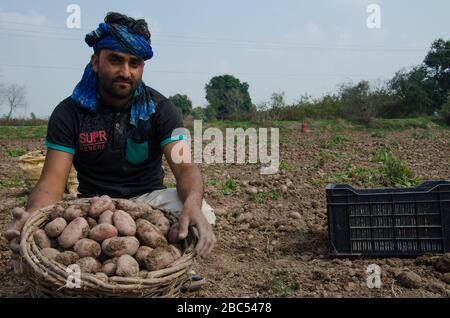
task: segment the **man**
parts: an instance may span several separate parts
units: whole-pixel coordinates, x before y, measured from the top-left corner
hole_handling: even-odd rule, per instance
[[[176,145],[183,142],[183,134],[171,135],[174,130],[183,126],[181,117],[172,103],[155,90],[145,85],[142,79],[145,61],[150,59],[153,55],[148,28],[145,20],[135,20],[119,13],[108,13],[104,22],[100,24],[98,29],[86,35],[86,43],[95,50],[81,80],[70,96],[57,106],[50,117],[46,141],[48,151],[40,180],[29,197],[26,209],[28,213],[61,201],[72,163],[77,171],[81,196],[89,197],[104,194],[114,197],[133,198],[170,211],[179,217],[179,239],[186,238],[189,225],[195,225],[198,231],[199,239],[195,249],[198,255],[206,255],[211,251],[216,241],[211,225],[216,221],[211,207],[203,199],[203,186],[200,171],[196,165],[187,160],[180,162],[173,157],[172,151]],[[163,153],[177,181],[176,189],[166,189],[163,185],[164,172],[162,168],[162,157]],[[6,233],[13,250],[17,250],[17,225],[17,221]]]

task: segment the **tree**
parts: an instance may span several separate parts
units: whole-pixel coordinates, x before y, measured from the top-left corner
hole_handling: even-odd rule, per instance
[[[394,112],[396,117],[402,117],[410,115],[415,115],[429,113],[432,111],[433,105],[433,101],[431,98],[430,93],[433,89],[433,83],[427,79],[427,70],[422,66],[412,67],[411,71],[402,70],[396,73],[393,79],[389,81],[388,85],[395,95],[399,97],[400,101],[395,106]]]
[[[194,120],[196,119],[203,120],[204,118],[204,108],[200,107],[196,107],[192,109],[191,114]]]
[[[370,123],[370,122],[376,114],[376,111],[369,102],[369,90],[370,86],[368,81],[360,81],[357,85],[349,84],[345,84],[341,85],[340,89],[341,99],[343,103],[343,112],[344,116],[353,120],[366,124]]]
[[[204,119],[207,121],[214,121],[218,118],[216,110],[210,105],[209,105],[205,108],[204,113]]]
[[[169,97],[169,100],[174,103],[174,104],[179,111],[182,116],[184,117],[190,114],[192,110],[192,102],[188,97],[187,95],[176,94],[176,95]]]
[[[285,92],[278,93],[274,92],[271,97],[271,107],[275,109],[278,108],[285,107],[286,105],[284,98],[285,98]]]
[[[207,114],[207,117],[214,116],[221,120],[235,118],[244,115],[248,115],[252,110],[252,102],[248,91],[249,86],[246,82],[241,83],[240,80],[231,75],[224,75],[213,77],[205,87],[206,93],[206,98],[209,104],[206,110]]]
[[[424,60],[424,64],[428,71],[429,79],[433,81],[435,85],[430,85],[430,88],[435,88],[430,92],[433,100],[433,104],[435,108],[440,108],[446,101],[448,93],[450,93],[450,41],[444,41],[443,39],[439,39],[433,42],[430,50]]]
[[[446,124],[450,126],[450,99],[447,103],[442,106],[441,113],[442,117],[444,120]]]
[[[20,108],[26,108],[26,87],[22,85],[15,84],[11,84],[3,87],[0,95],[2,95],[2,103],[7,105],[8,113],[5,118],[9,121],[11,118],[13,113],[17,111]]]

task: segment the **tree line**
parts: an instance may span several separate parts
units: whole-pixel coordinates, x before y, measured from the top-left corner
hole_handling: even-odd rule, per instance
[[[401,118],[425,115],[437,115],[450,124],[450,40],[437,39],[432,44],[422,63],[409,69],[402,69],[395,74],[393,78],[381,83],[370,83],[364,80],[357,83],[344,83],[340,85],[338,91],[333,94],[326,94],[320,98],[314,99],[309,96],[302,96],[298,102],[288,105],[284,99],[284,93],[273,93],[270,101],[256,105],[252,104],[248,84],[231,75],[214,76],[205,86],[206,98],[208,104],[206,108],[198,107],[192,108],[192,101],[185,95],[177,94],[169,98],[184,116],[191,116],[195,119],[203,119],[208,121],[219,120],[257,120],[261,119],[282,120],[301,120],[305,118],[342,118],[368,124],[375,118]]]

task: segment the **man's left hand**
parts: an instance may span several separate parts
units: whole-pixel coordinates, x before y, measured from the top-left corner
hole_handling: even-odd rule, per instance
[[[180,216],[179,223],[179,239],[184,239],[187,237],[189,225],[195,225],[198,230],[199,238],[197,244],[195,248],[195,252],[200,256],[204,256],[211,252],[216,242],[216,238],[213,232],[212,227],[207,220],[200,209],[190,209],[184,208]]]

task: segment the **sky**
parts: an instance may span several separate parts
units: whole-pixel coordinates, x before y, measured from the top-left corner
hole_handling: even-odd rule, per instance
[[[143,78],[144,82],[167,97],[178,93],[188,95],[194,106],[207,106],[204,87],[214,75],[230,74],[249,84],[249,93],[255,105],[268,101],[273,92],[284,92],[287,103],[294,103],[306,94],[315,98],[337,91],[340,83],[365,79],[378,83],[389,79],[400,69],[409,68],[422,62],[432,42],[438,38],[450,39],[450,0],[320,0],[250,0],[242,1],[195,0],[185,1],[179,0],[157,1],[148,0],[70,1],[57,0],[25,1],[0,0],[0,82],[25,85],[27,92],[27,108],[18,111],[15,116],[28,116],[32,112],[41,117],[48,117],[59,102],[71,94],[92,54],[92,50],[84,41],[85,34],[95,29],[109,11],[116,11],[138,18],[145,18],[150,27],[154,57],[146,63]],[[67,28],[67,19],[74,11],[66,12],[70,4],[76,4],[80,9],[80,28]],[[377,14],[367,9],[370,4],[378,5],[380,18],[377,27],[368,28],[367,19]],[[0,115],[6,113],[6,108],[0,105]]]

